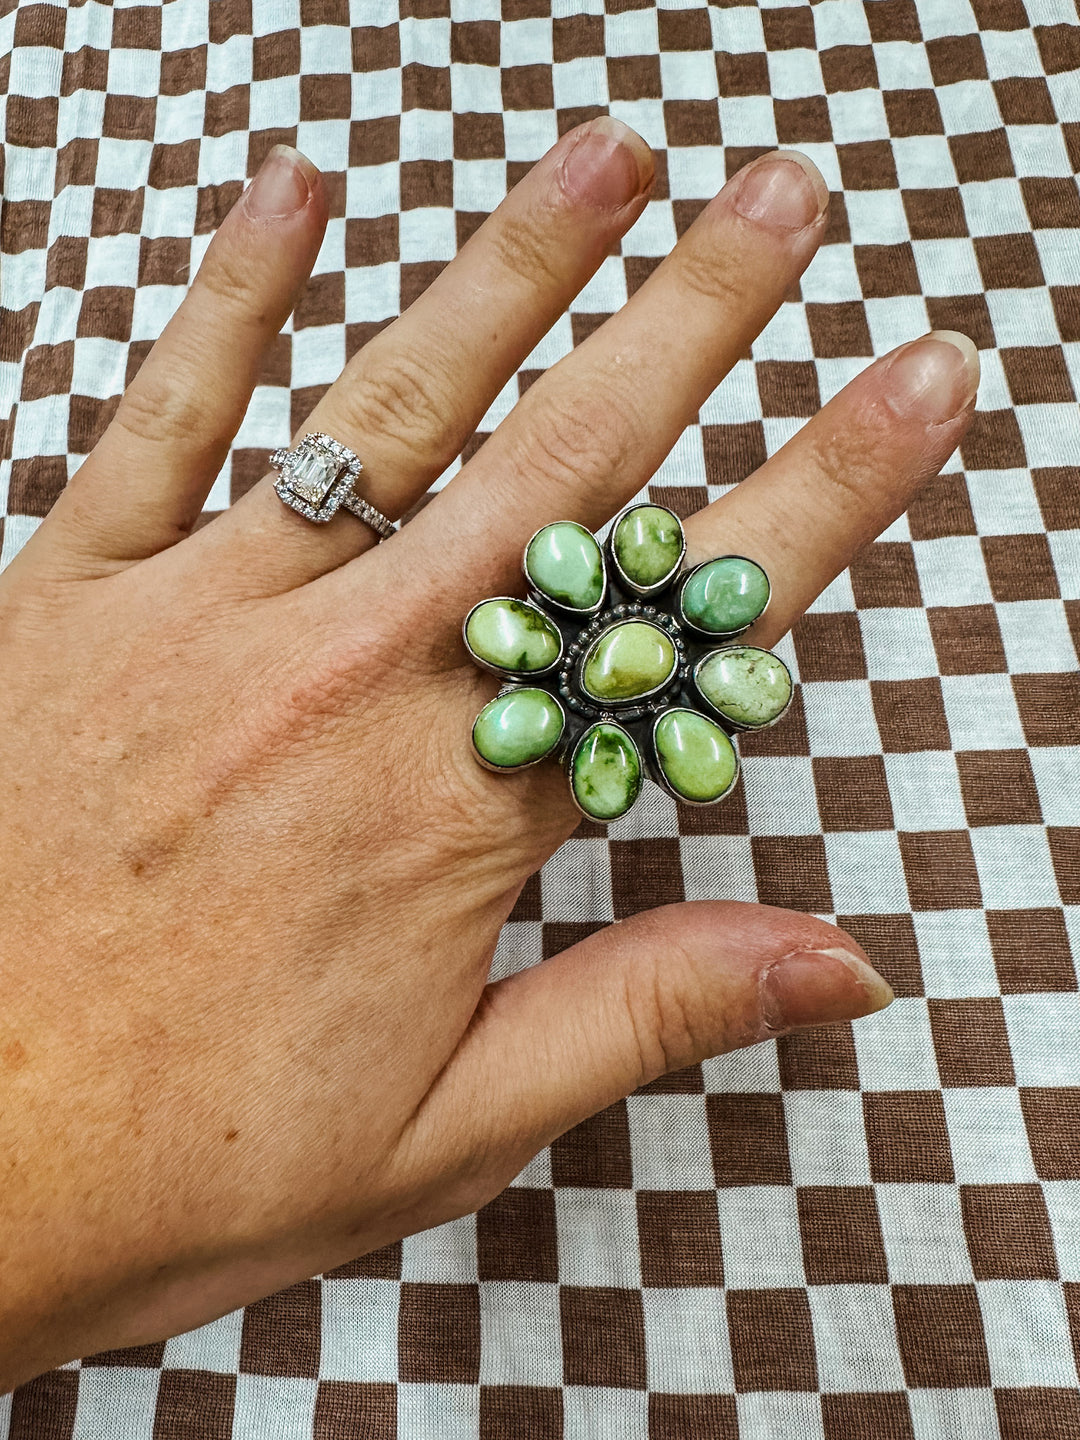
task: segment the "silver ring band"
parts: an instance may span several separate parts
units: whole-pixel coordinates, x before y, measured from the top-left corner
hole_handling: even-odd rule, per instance
[[[381,539],[387,538],[396,531],[393,522],[355,492],[355,482],[364,467],[356,453],[324,432],[313,432],[305,435],[295,448],[277,448],[270,456],[269,465],[280,472],[274,488],[281,500],[307,519],[320,523],[330,520],[341,507],[347,509],[374,530]]]

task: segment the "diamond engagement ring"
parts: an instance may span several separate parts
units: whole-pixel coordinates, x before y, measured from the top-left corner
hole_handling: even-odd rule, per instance
[[[327,522],[342,506],[371,527],[383,539],[394,533],[394,524],[377,509],[355,493],[354,484],[363,467],[359,457],[351,450],[325,433],[307,433],[294,449],[280,448],[271,453],[269,464],[281,473],[275,483],[276,494],[289,506],[311,521]]]

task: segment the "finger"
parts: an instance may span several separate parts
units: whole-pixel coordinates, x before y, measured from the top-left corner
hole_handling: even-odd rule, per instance
[[[745,639],[767,647],[775,643],[866,542],[882,532],[905,509],[922,482],[938,472],[960,440],[973,415],[979,376],[978,352],[971,339],[955,332],[936,332],[892,351],[852,381],[750,478],[685,522],[688,566],[724,553],[747,554],[763,566],[773,582],[769,608]]]
[[[644,208],[653,175],[652,154],[640,136],[610,117],[601,117],[569,133],[526,176],[433,283],[401,317],[354,356],[297,433],[294,443],[309,431],[325,431],[356,451],[365,466],[358,483],[358,493],[393,520],[407,510],[459,453],[495,397]],[[345,513],[326,526],[313,524],[281,503],[269,474],[215,526],[213,540],[257,549],[264,565],[267,553],[279,552],[273,579],[280,588],[301,583],[374,545],[377,536],[361,521]]]
[[[458,604],[512,583],[526,539],[543,523],[568,517],[595,528],[643,486],[734,361],[744,354],[811,258],[821,238],[827,191],[819,174],[805,157],[779,151],[746,168],[709,204],[672,253],[620,311],[534,385],[459,476],[410,525],[410,569],[429,575],[443,597]]]
[[[126,391],[111,422],[92,453],[62,493],[45,529],[64,546],[108,566],[143,558],[183,538],[193,525],[246,411],[267,348],[289,314],[318,254],[327,217],[327,201],[319,172],[306,158],[288,146],[276,146],[215,234],[190,289]]]
[[[502,1188],[541,1147],[578,1122],[666,1072],[797,1029],[858,1017],[883,1008],[893,999],[891,988],[870,966],[863,950],[848,936],[818,919],[769,907],[728,902],[697,901],[649,911],[606,928],[550,960],[487,986],[474,1020],[405,1132],[410,1153],[441,1169],[459,1161],[459,1184],[475,1188],[477,1205]]]

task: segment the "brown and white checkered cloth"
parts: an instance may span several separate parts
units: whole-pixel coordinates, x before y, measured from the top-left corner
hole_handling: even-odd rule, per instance
[[[487,433],[531,379],[624,302],[733,170],[778,142],[809,153],[833,190],[828,238],[800,287],[686,432],[649,492],[686,514],[736,484],[873,356],[934,326],[965,330],[981,348],[983,377],[977,422],[943,476],[825,594],[781,649],[802,683],[786,723],[744,743],[744,785],[718,809],[682,809],[655,789],[609,830],[586,823],[528,885],[499,943],[496,974],[539,961],[616,917],[687,896],[754,898],[834,917],[866,946],[900,997],[884,1014],[724,1057],[652,1084],[561,1138],[478,1215],[420,1234],[167,1343],[86,1358],[0,1399],[0,1436],[18,1440],[1053,1440],[1080,1437],[1080,1000],[1075,959],[1080,929],[1080,410],[1080,25],[1071,0],[719,0],[402,0],[174,0],[166,4],[3,2],[0,35],[6,108],[0,260],[3,559],[16,553],[102,430],[121,392],[181,298],[214,229],[272,143],[294,142],[327,173],[332,214],[312,284],[280,337],[208,510],[220,510],[255,480],[357,346],[412,300],[559,132],[603,110],[630,122],[657,151],[659,185],[640,222],[490,410]]]

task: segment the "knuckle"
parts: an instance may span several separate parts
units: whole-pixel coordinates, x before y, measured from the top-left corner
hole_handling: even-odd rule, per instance
[[[121,432],[140,442],[181,444],[186,454],[204,447],[208,458],[221,448],[217,441],[204,439],[207,433],[205,404],[198,399],[198,386],[190,379],[190,368],[181,356],[172,356],[168,376],[160,372],[165,368],[148,362],[122,397],[111,423]]]
[[[372,354],[354,383],[343,385],[340,396],[335,396],[335,408],[340,405],[344,422],[356,436],[378,435],[387,438],[415,453],[427,469],[439,469],[446,436],[457,434],[459,406],[442,377],[446,372],[434,353],[424,358],[400,347],[389,355]]]
[[[723,256],[694,238],[694,242],[684,239],[685,253],[678,254],[677,278],[680,288],[726,311],[741,312],[746,306],[746,280],[723,263]]]
[[[855,508],[862,510],[866,506],[868,483],[874,471],[872,456],[875,448],[865,446],[866,435],[852,436],[836,428],[812,437],[808,457],[808,471],[819,475],[827,487],[827,495],[822,497],[826,504],[832,503],[838,512],[847,512]]]
[[[535,217],[525,218],[509,215],[499,218],[492,228],[490,239],[496,260],[513,276],[525,282],[534,290],[543,291],[561,288],[563,281],[555,258],[558,252]]]
[[[527,431],[521,442],[525,452],[522,458],[526,469],[542,474],[546,481],[580,502],[580,497],[608,484],[612,475],[622,472],[630,461],[640,423],[625,396],[613,386],[590,376],[584,385],[577,383],[572,394],[556,392],[535,401]]]

